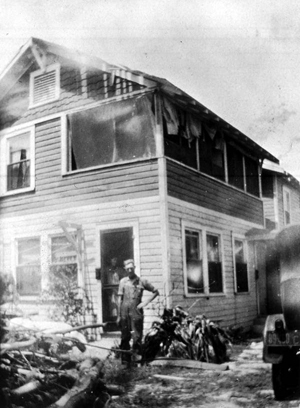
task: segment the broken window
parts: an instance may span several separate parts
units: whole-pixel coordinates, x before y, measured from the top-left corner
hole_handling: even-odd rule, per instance
[[[248,283],[248,274],[247,261],[245,243],[244,241],[235,238],[234,243],[234,255],[235,277],[235,281],[236,287],[235,289],[237,293],[244,292],[248,292],[249,288]]]
[[[155,156],[156,151],[155,144],[155,123],[150,100],[147,96],[140,96],[138,97],[129,99],[100,106],[99,107],[78,112],[68,115],[68,121],[69,163],[68,167],[70,171],[103,165],[138,159],[149,158]]]
[[[41,265],[40,242],[40,238],[31,238],[27,239],[22,239],[17,242],[17,254],[18,252],[17,261],[16,275],[17,277],[17,290],[20,295],[36,295],[40,294],[41,288]]]
[[[31,143],[30,132],[26,132],[9,138],[7,140],[8,149],[9,155],[8,154],[7,173],[7,191],[22,189],[30,186],[30,177],[31,155]]]

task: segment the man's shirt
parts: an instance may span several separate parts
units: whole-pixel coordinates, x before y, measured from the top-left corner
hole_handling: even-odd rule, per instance
[[[144,289],[151,292],[156,292],[156,289],[148,280],[137,277],[132,280],[128,278],[130,277],[126,277],[121,280],[119,285],[118,296],[122,296],[122,300],[121,309],[125,310],[135,309],[137,305],[141,303]]]

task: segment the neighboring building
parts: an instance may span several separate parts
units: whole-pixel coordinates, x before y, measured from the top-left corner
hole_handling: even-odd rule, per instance
[[[246,233],[251,230],[264,228],[264,214],[260,178],[263,159],[278,163],[277,159],[239,131],[168,81],[82,55],[39,39],[30,39],[0,77],[0,151],[1,157],[0,216],[0,268],[14,276],[23,310],[36,308],[40,293],[58,270],[77,277],[79,286],[84,287],[92,301],[96,321],[112,322],[108,329],[114,329],[116,281],[112,284],[108,278],[111,258],[118,257],[118,268],[126,258],[134,257],[139,275],[149,279],[160,291],[160,298],[146,312],[146,328],[164,307],[180,305],[194,314],[205,314],[209,319],[221,321],[222,325],[237,324],[249,327],[257,314],[257,289],[254,244],[247,244]]]
[[[266,160],[263,164],[261,179],[262,183],[262,194],[264,205],[265,229],[260,231],[254,230],[247,233],[249,240],[255,244],[257,256],[258,299],[258,309],[259,315],[264,316],[268,314],[277,313],[281,311],[280,287],[279,276],[279,261],[277,255],[277,251],[274,244],[274,237],[278,231],[288,225],[300,223],[300,183],[290,174],[277,164]]]

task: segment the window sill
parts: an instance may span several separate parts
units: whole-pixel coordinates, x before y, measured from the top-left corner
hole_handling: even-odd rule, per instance
[[[35,189],[35,185],[34,187],[30,187],[22,189],[18,189],[10,191],[5,192],[0,195],[1,197],[12,196],[25,193],[34,191]]]
[[[235,292],[233,293],[237,296],[249,296],[250,295],[250,291],[246,291],[248,292]]]
[[[206,299],[218,297],[226,297],[226,295],[223,291],[222,293],[215,293],[199,294],[185,294],[185,297],[188,298],[206,298]]]
[[[62,173],[63,178],[64,177],[69,177],[84,173],[102,170],[106,169],[110,169],[116,167],[133,164],[152,161],[156,160],[157,159],[156,155],[151,157],[143,158],[129,160],[127,161],[122,161],[91,167],[84,168],[76,170],[66,171]]]

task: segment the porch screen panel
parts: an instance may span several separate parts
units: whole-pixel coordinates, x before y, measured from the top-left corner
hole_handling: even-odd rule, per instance
[[[247,192],[254,195],[258,197],[259,195],[259,182],[258,167],[258,163],[254,160],[250,158],[245,156],[246,181],[247,191]]]
[[[112,103],[84,111],[74,113],[69,116],[70,130],[71,151],[73,158],[72,170],[102,165],[140,158],[148,158],[156,155],[155,141],[155,124],[154,115],[151,108],[151,103],[147,96],[143,96]]]
[[[244,179],[243,160],[243,156],[241,152],[240,152],[236,149],[228,144],[227,147],[227,152],[228,174],[228,183],[242,190],[244,189]]]
[[[121,161],[130,160],[138,158],[148,158],[155,155],[155,142],[154,135],[155,125],[154,116],[151,110],[151,106],[150,102],[146,96],[124,101],[116,104],[115,116],[116,132],[116,160]]]
[[[76,169],[86,168],[110,163],[113,161],[114,149],[114,125],[112,117],[112,105],[104,105],[104,106],[75,113],[70,116],[72,152],[76,163]]]

